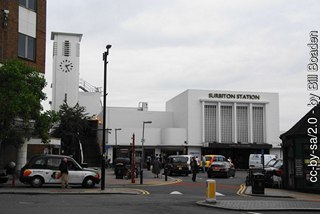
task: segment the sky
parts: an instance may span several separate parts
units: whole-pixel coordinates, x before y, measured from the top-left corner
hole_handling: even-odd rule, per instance
[[[280,130],[286,131],[311,109],[307,105],[310,91],[307,90],[307,65],[310,59],[310,48],[306,45],[310,42],[309,31],[320,31],[320,1],[314,0],[159,0],[47,0],[47,24],[46,79],[49,86],[52,81],[52,50],[53,42],[50,38],[51,32],[82,33],[80,57],[80,77],[95,86],[102,87],[104,66],[102,56],[107,44],[112,44],[108,57],[107,106],[138,107],[138,102],[148,102],[149,111],[165,111],[165,102],[188,89],[219,90],[258,92],[279,92]],[[51,88],[46,88],[48,99],[44,104],[45,109],[51,97]],[[320,95],[317,90],[312,93]]]

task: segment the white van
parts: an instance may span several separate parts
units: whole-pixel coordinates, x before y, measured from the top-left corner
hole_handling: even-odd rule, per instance
[[[263,168],[262,163],[262,154],[250,154],[249,159],[249,169],[254,169]],[[269,154],[264,154],[264,165],[265,167],[267,163],[272,159],[276,159],[278,158],[277,155]]]

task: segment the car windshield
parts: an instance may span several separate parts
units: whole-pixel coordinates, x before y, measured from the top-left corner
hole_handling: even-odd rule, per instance
[[[187,157],[172,157],[171,159],[170,157],[170,162],[173,163],[187,163],[188,159]]]
[[[283,165],[283,161],[282,160],[278,160],[273,166],[273,167],[278,168],[282,166]]]
[[[207,156],[205,157],[206,161],[210,161],[211,159],[211,157],[209,156]]]
[[[268,166],[272,166],[278,161],[276,159],[272,159],[265,165]]]

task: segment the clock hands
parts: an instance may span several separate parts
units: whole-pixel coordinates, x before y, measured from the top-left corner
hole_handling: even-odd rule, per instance
[[[67,72],[70,72],[71,71],[73,67],[72,63],[68,63],[70,64],[66,64],[65,67]]]

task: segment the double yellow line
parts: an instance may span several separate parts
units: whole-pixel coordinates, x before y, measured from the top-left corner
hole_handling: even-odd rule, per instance
[[[242,196],[249,196],[245,194],[244,194],[246,189],[246,185],[245,184],[241,184],[239,190],[237,191],[237,195]]]
[[[143,195],[150,195],[150,192],[149,192],[145,190],[139,189],[134,189],[139,192]]]

